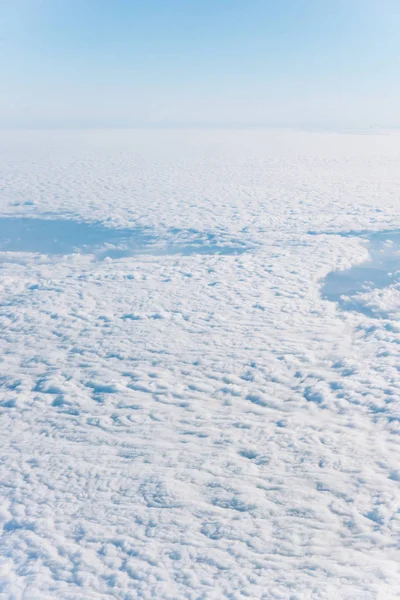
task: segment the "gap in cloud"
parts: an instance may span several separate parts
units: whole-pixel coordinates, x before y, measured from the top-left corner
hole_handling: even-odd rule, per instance
[[[171,230],[165,239],[158,236],[150,228],[136,227],[125,229],[114,229],[104,226],[100,223],[89,223],[65,219],[49,219],[18,217],[0,217],[0,253],[23,252],[51,255],[63,255],[77,253],[95,255],[97,259],[112,258],[120,258],[138,255],[187,255],[198,254],[209,255],[218,254],[225,255],[242,253],[250,249],[247,245],[237,240],[226,241],[215,234],[200,232],[196,230]]]
[[[334,271],[328,274],[323,281],[323,286],[321,291],[323,298],[338,303],[343,310],[354,310],[371,317],[380,316],[377,312],[363,304],[359,295],[377,289],[382,289],[400,282],[400,230],[372,232],[348,232],[341,234],[343,237],[358,236],[368,241],[368,248],[370,256],[369,260],[342,271]]]

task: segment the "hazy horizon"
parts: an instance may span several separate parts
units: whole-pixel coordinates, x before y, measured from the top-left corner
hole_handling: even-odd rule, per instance
[[[282,3],[255,0],[245,3],[223,0],[185,3],[181,0],[140,2],[121,0],[115,2],[64,0],[4,0],[0,27],[0,65],[2,74],[0,98],[0,128],[174,126],[191,125],[206,126],[331,127],[399,127],[400,83],[398,79],[400,8],[395,1],[358,0],[348,3],[338,0],[323,4],[314,0],[288,0]]]

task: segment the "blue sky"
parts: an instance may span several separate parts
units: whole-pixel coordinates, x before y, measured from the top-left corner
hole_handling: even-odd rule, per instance
[[[54,0],[0,0],[0,126],[53,126],[198,125],[263,125],[336,126],[400,125],[400,2],[395,0]]]

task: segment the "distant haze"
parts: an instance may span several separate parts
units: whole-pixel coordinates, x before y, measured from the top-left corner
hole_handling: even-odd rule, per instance
[[[226,126],[395,127],[400,125],[400,2],[396,0],[145,0],[2,0],[0,16],[0,127],[117,127],[140,126]]]

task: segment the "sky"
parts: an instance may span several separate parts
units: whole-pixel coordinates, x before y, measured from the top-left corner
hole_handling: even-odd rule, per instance
[[[400,127],[400,1],[393,0],[0,0],[0,127],[53,127],[198,126],[313,126]]]

